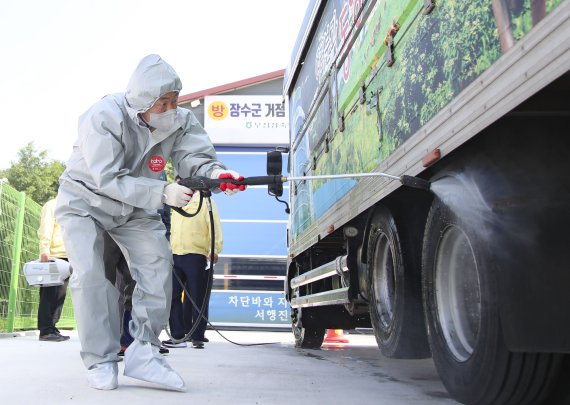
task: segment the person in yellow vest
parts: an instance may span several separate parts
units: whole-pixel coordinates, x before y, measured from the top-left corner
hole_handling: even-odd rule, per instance
[[[60,318],[66,295],[69,278],[67,278],[61,286],[40,287],[39,294],[38,320],[39,340],[43,341],[58,342],[68,340],[70,336],[65,336],[61,334],[56,325]],[[55,218],[54,212],[56,204],[55,198],[46,202],[42,208],[38,233],[40,252],[40,262],[46,262],[53,258],[59,258],[67,261],[67,254],[60,231],[60,228]]]
[[[200,211],[195,217],[185,217],[174,211],[172,212],[170,241],[172,249],[174,265],[173,290],[169,322],[172,339],[180,340],[192,329],[195,323],[199,323],[190,337],[194,348],[202,348],[208,340],[205,336],[206,320],[199,317],[202,304],[206,306],[203,316],[208,317],[208,302],[203,302],[207,292],[208,276],[207,265],[208,259],[216,263],[223,246],[222,229],[216,204],[211,199],[214,222],[215,246],[214,257],[210,257],[211,241],[211,234],[209,214],[205,200]],[[191,200],[183,209],[189,213],[195,213],[198,207],[201,193],[197,191]],[[170,339],[162,342],[164,346],[172,348],[187,347],[186,342],[177,343]],[[186,296],[182,302],[182,293],[183,289],[178,278],[183,282],[185,288],[189,295],[199,308],[195,308]]]

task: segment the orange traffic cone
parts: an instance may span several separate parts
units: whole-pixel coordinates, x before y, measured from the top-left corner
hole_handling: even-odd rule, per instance
[[[325,337],[324,342],[327,343],[349,343],[349,341],[343,334],[343,330],[341,329],[327,329],[327,334]]]

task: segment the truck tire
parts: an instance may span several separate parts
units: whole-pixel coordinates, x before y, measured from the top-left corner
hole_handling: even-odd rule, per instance
[[[429,357],[429,348],[427,342],[425,324],[423,316],[421,293],[421,283],[419,262],[404,254],[400,237],[395,221],[389,209],[385,207],[378,207],[372,217],[368,242],[368,291],[370,315],[377,343],[383,355],[390,358],[422,358]],[[408,255],[413,254],[410,248]]]
[[[292,327],[295,340],[295,345],[296,347],[312,349],[319,349],[323,344],[325,333],[325,328],[311,325],[311,313],[303,314],[302,308],[298,308],[292,310]]]
[[[563,355],[546,353],[530,353],[510,352],[505,345],[500,325],[495,265],[485,223],[480,216],[474,217],[465,212],[458,213],[455,207],[463,207],[471,199],[477,199],[477,195],[459,179],[459,174],[449,173],[445,178],[445,184],[452,192],[443,197],[436,196],[430,210],[424,235],[422,262],[422,279],[425,315],[428,329],[428,338],[434,362],[442,382],[454,399],[467,404],[540,404],[549,394],[558,374]]]

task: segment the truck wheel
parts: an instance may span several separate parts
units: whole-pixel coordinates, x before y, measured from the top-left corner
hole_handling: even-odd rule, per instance
[[[325,328],[319,327],[311,326],[311,318],[310,314],[302,314],[302,308],[293,309],[292,314],[292,327],[295,339],[295,343],[296,347],[313,349],[317,349],[321,347],[324,339],[325,332]]]
[[[382,353],[386,356],[392,358],[422,358],[429,357],[429,349],[427,343],[425,326],[422,307],[419,266],[408,265],[419,261],[403,254],[400,238],[395,221],[389,209],[380,206],[372,216],[368,246],[368,291],[370,315],[377,343]]]
[[[497,286],[494,276],[498,270],[494,266],[492,254],[494,246],[489,246],[484,231],[484,222],[466,212],[458,214],[450,207],[463,206],[462,198],[476,198],[455,176],[446,176],[446,185],[453,192],[451,197],[435,198],[428,216],[424,237],[422,260],[422,283],[429,343],[436,368],[444,385],[452,396],[461,403],[478,404],[539,404],[549,393],[562,359],[561,355],[544,353],[516,353],[508,351],[502,336],[497,299]]]

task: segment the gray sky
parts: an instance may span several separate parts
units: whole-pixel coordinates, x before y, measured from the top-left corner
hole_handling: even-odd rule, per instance
[[[3,119],[1,136],[3,156],[0,168],[7,168],[17,157],[17,151],[32,140],[38,149],[47,150],[50,158],[66,161],[76,137],[77,117],[105,94],[124,91],[130,75],[142,57],[155,52],[172,65],[182,79],[184,94],[286,68],[307,6],[308,0],[154,0],[18,0],[3,2],[0,14],[0,48],[2,55],[0,66],[0,115]]]

